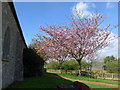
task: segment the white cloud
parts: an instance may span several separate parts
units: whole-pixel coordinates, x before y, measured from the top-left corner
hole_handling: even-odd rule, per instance
[[[114,40],[109,44],[110,45],[105,48],[99,51],[100,52],[100,56],[103,58],[107,56],[112,56],[112,55],[116,57],[117,59],[118,57],[118,38],[114,38]],[[120,43],[120,42],[119,41],[119,43]],[[120,47],[120,46],[119,45],[119,47]]]
[[[120,36],[118,39],[118,58],[120,58]]]
[[[106,8],[113,8],[114,7],[112,3],[108,2],[106,4]]]
[[[87,3],[81,2],[79,3],[78,3],[72,8],[74,16],[76,16],[78,14],[81,18],[86,17],[90,17],[92,14],[92,12],[87,9],[91,8],[95,8],[96,7],[94,3]]]

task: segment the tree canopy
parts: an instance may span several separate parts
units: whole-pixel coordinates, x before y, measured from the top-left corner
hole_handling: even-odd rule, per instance
[[[36,36],[38,38],[36,39],[35,39],[37,43],[38,47],[38,53],[41,53],[41,50],[43,50],[46,57],[59,60],[62,62],[66,59],[65,58],[69,56],[70,57],[75,58],[79,65],[79,69],[81,72],[81,60],[88,55],[91,55],[98,50],[104,48],[109,45],[110,41],[114,38],[111,37],[111,33],[109,29],[110,25],[111,24],[106,25],[106,27],[102,26],[102,24],[104,20],[102,19],[103,17],[103,15],[99,13],[96,13],[92,15],[94,16],[82,18],[80,18],[79,14],[77,18],[73,16],[71,16],[71,20],[65,25],[57,25],[55,24],[51,26],[47,25],[46,27],[40,26],[40,32],[43,31],[49,35],[43,36],[42,42],[40,39],[41,35],[39,32]]]

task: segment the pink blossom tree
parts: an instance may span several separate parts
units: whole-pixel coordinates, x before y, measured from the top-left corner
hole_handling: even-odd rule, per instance
[[[53,39],[49,37],[43,37],[45,38],[41,40],[40,38],[37,40],[38,39],[35,40],[37,44],[38,52],[40,54],[41,54],[50,59],[57,60],[59,62],[60,66],[60,73],[61,71],[62,63],[65,61],[68,54],[67,53],[65,50],[65,48],[59,44],[60,42],[59,43],[57,42]],[[40,37],[41,36],[36,35],[38,36],[36,37]]]
[[[46,47],[43,47],[45,51],[47,56],[54,58],[63,57],[65,54],[65,56],[69,55],[74,58],[78,62],[79,66],[79,75],[81,75],[81,60],[88,55],[92,55],[92,53],[96,52],[96,51],[101,49],[104,48],[109,45],[110,42],[113,38],[110,36],[111,34],[110,30],[108,30],[110,26],[109,23],[106,27],[102,26],[101,28],[101,24],[102,24],[104,20],[102,20],[103,16],[101,14],[98,13],[94,14],[92,15],[94,16],[84,18],[80,18],[78,14],[77,18],[73,17],[72,15],[71,20],[67,25],[56,25],[44,27],[40,26],[40,30],[46,32],[49,36],[49,38],[44,36],[45,39],[47,43],[44,43],[44,46]],[[38,35],[39,37],[39,34]]]

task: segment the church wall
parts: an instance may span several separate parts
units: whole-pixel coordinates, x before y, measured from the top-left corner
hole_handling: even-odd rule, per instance
[[[21,34],[17,24],[10,7],[8,3],[2,3],[2,47],[3,45],[2,50],[2,87],[4,88],[6,87],[15,81],[18,81],[23,80],[23,67],[22,58],[23,50],[25,47],[23,39],[21,36]]]
[[[2,13],[0,13],[0,90],[1,90],[2,86],[2,43],[1,45],[2,41]],[[0,1],[0,11],[2,11],[2,3]]]

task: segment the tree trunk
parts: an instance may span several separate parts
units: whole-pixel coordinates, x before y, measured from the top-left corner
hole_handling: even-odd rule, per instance
[[[65,71],[67,75],[67,70],[65,70]]]
[[[60,73],[62,73],[62,70],[60,66]]]
[[[90,66],[90,73],[92,70],[92,65],[93,63],[91,61]]]
[[[89,70],[91,73],[92,69],[92,65],[90,65],[90,68]]]
[[[78,60],[77,61],[79,65],[79,74],[78,72],[79,75],[77,76],[81,76],[81,70],[82,72],[81,63],[82,58]]]
[[[60,73],[62,73],[62,63],[60,63]]]

